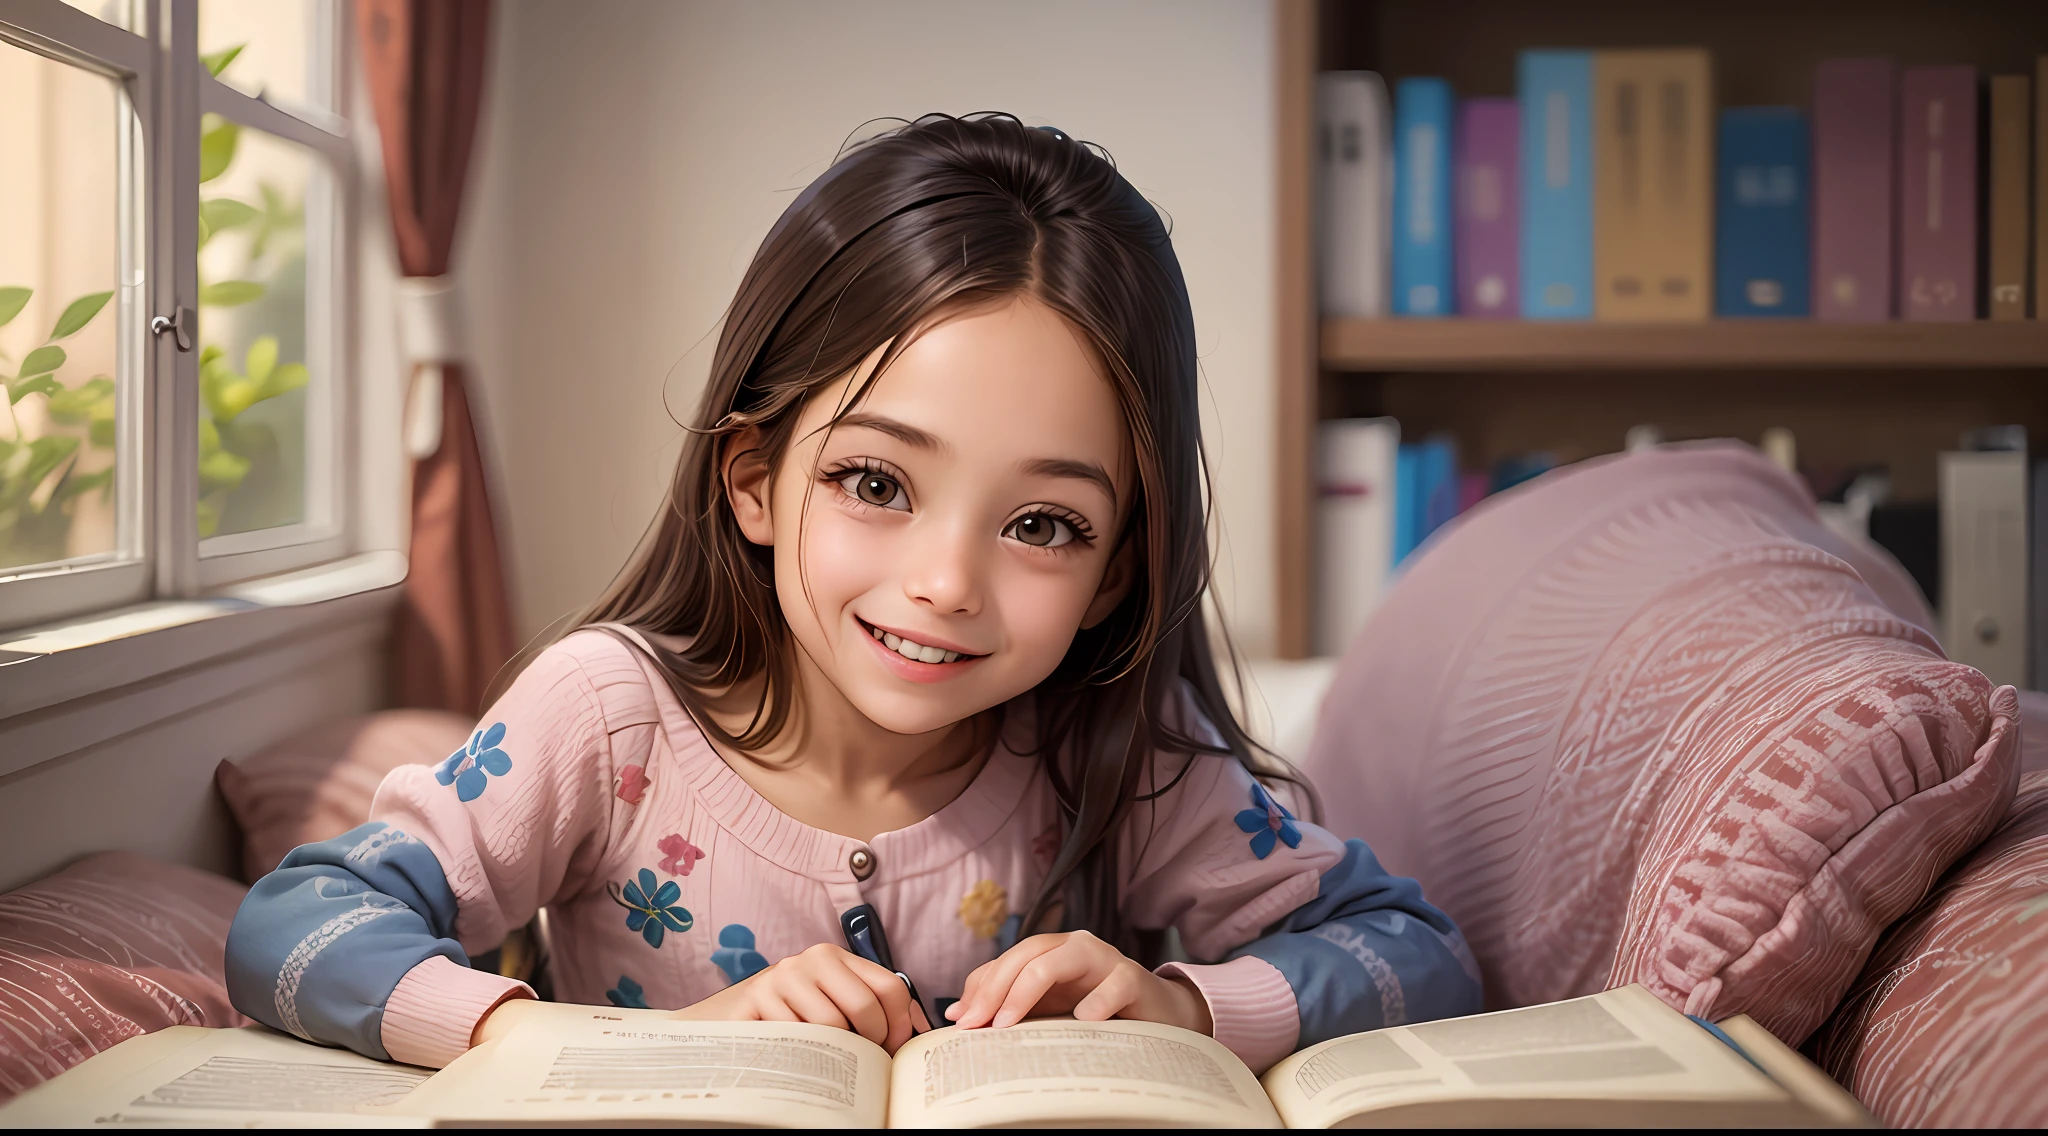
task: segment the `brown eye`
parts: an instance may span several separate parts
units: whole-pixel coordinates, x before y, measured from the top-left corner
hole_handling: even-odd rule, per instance
[[[1073,539],[1073,529],[1065,522],[1045,514],[1030,514],[1015,521],[1010,527],[1009,534],[1021,542],[1036,547],[1056,547],[1066,544]]]
[[[869,471],[854,471],[839,480],[843,490],[861,502],[875,507],[908,510],[907,496],[898,482],[889,476]]]

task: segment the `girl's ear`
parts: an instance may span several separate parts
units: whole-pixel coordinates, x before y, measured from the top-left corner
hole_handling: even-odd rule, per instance
[[[1134,582],[1139,566],[1136,541],[1127,539],[1112,556],[1095,596],[1084,614],[1081,624],[1082,629],[1092,629],[1108,617],[1128,594]]]
[[[743,535],[757,545],[772,546],[775,540],[771,508],[772,469],[763,446],[763,437],[758,427],[749,427],[726,439],[723,455],[723,473],[727,495]]]

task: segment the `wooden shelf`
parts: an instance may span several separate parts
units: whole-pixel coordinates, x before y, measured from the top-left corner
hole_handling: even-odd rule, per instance
[[[1783,369],[1999,369],[2048,368],[2048,321],[1854,324],[1801,321],[1733,320],[1675,324],[1498,321],[1449,319],[1325,320],[1321,330],[1321,360],[1326,370],[1372,372],[1704,370],[1744,367]]]

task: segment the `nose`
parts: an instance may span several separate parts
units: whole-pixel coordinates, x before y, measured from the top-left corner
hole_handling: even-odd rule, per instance
[[[920,519],[924,522],[913,527],[915,538],[909,544],[902,579],[905,596],[915,603],[940,615],[975,615],[981,610],[982,586],[978,535],[969,524],[949,522],[940,518]]]

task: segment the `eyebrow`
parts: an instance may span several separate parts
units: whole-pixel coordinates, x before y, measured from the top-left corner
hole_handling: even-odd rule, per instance
[[[908,445],[935,452],[946,452],[951,449],[944,441],[926,431],[898,420],[875,414],[857,412],[846,416],[839,421],[840,426],[863,427],[879,431]]]
[[[1032,475],[1083,480],[1096,484],[1113,503],[1117,497],[1115,488],[1108,474],[1100,464],[1069,459],[1038,458],[1025,462],[1022,467],[1026,473]]]

